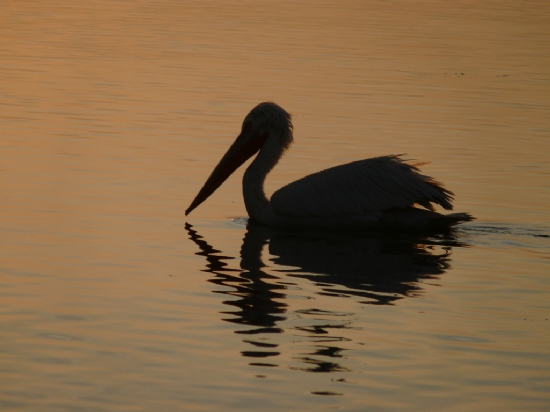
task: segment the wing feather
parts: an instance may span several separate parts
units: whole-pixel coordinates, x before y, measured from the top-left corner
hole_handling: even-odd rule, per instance
[[[288,216],[324,216],[357,215],[394,209],[403,209],[417,204],[433,211],[433,202],[448,210],[452,209],[453,193],[432,178],[419,173],[418,164],[406,163],[398,154],[396,156],[386,156],[362,160],[330,168],[303,178],[287,185],[275,192],[271,198],[271,205],[275,213]]]

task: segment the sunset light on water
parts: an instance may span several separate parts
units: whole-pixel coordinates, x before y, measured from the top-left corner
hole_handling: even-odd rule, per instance
[[[50,2],[4,2],[0,16],[0,313],[0,411],[542,411],[550,409],[550,7],[545,1],[460,1],[275,2]],[[461,224],[451,233],[415,233],[288,229],[249,223],[242,192],[244,165],[187,217],[184,212],[240,132],[246,114],[263,101],[274,101],[292,115],[295,142],[266,179],[266,196],[309,174],[366,158],[400,154],[414,162],[429,162],[420,168],[454,193],[454,211],[472,214],[477,220]]]

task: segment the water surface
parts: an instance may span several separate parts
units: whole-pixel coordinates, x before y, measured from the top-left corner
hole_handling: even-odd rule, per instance
[[[272,4],[252,2],[87,2],[4,2],[0,16],[0,289],[0,409],[29,411],[272,410],[372,410],[541,411],[550,408],[550,179],[550,25],[550,8],[545,1],[515,2],[280,2]],[[264,100],[274,100],[294,115],[295,144],[267,180],[268,193],[302,176],[333,165],[378,155],[406,153],[408,158],[432,162],[422,168],[456,193],[455,211],[472,213],[478,219],[445,236],[420,236],[284,232],[247,224],[241,193],[241,170],[187,218],[182,214],[238,132],[243,118],[253,106]]]

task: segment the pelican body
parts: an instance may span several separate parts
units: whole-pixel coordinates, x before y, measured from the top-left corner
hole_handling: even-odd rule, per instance
[[[410,230],[433,229],[445,229],[458,223],[474,219],[467,213],[440,214],[434,211],[433,204],[437,204],[448,210],[452,209],[453,193],[432,178],[419,173],[418,164],[407,163],[398,155],[385,156],[357,161],[327,169],[307,176],[285,186],[274,193],[269,201],[265,195],[264,184],[267,175],[278,162],[293,141],[293,127],[290,114],[275,103],[265,102],[255,107],[244,119],[240,134],[216,167],[185,213],[187,215],[204,201],[239,167],[248,159],[257,153],[256,157],[244,173],[243,182],[243,195],[248,216],[254,221],[274,227],[360,230],[395,229]]]

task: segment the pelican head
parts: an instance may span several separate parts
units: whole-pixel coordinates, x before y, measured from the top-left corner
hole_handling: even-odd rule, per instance
[[[293,141],[293,128],[291,120],[291,115],[278,105],[272,102],[263,102],[253,108],[243,121],[241,133],[220,161],[185,213],[187,215],[204,201],[239,167],[247,160],[265,147],[271,152],[276,163],[281,156]]]
[[[252,133],[252,138],[266,134],[274,138],[277,137],[277,144],[282,147],[283,152],[289,147],[293,140],[293,126],[291,120],[291,115],[278,105],[272,102],[263,102],[256,106],[244,119],[241,134],[245,131],[245,128],[249,128]]]

